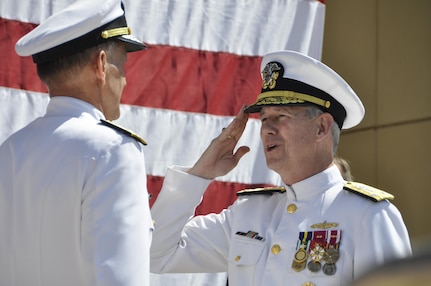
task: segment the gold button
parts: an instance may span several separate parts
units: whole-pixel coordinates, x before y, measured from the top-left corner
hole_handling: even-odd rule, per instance
[[[304,283],[303,282],[302,286],[315,286],[315,284],[313,282],[309,281]]]
[[[297,206],[294,204],[289,204],[287,208],[288,213],[293,213],[297,210]]]
[[[235,259],[236,263],[237,262],[241,259],[241,256],[236,256]]]
[[[272,254],[276,255],[280,253],[281,249],[280,245],[276,244],[272,246],[271,250]]]

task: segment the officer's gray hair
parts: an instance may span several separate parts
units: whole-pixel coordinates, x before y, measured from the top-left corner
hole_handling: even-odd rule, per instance
[[[333,151],[334,157],[337,152],[339,143],[340,131],[340,127],[339,129],[338,125],[334,120],[334,124],[332,124],[332,128],[331,130],[333,141]],[[325,112],[322,111],[322,110],[317,107],[313,105],[309,105],[311,106],[307,106],[306,111],[308,118],[313,118]]]

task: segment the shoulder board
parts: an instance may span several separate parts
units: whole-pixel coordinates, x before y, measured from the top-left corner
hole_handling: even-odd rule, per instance
[[[375,202],[379,202],[386,199],[389,200],[393,200],[394,196],[391,194],[381,190],[365,184],[356,182],[346,182],[344,186],[344,190],[346,190],[367,198],[372,200]]]
[[[262,194],[267,195],[273,195],[273,193],[282,193],[286,192],[286,189],[283,187],[264,187],[260,188],[250,189],[245,189],[240,191],[236,193],[237,196],[252,195],[258,195]]]
[[[104,125],[114,129],[128,136],[133,138],[144,145],[147,145],[147,142],[142,138],[138,135],[131,131],[125,128],[106,120],[100,119],[101,123]]]

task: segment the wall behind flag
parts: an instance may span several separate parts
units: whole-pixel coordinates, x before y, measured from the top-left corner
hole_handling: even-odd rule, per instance
[[[431,154],[431,95],[431,18],[429,14],[431,7],[431,0],[416,0],[412,1],[398,0],[360,1],[332,0],[327,2],[323,54],[322,60],[336,70],[346,79],[361,98],[366,108],[365,118],[360,125],[341,134],[339,154],[350,161],[355,179],[378,187],[395,195],[394,204],[398,207],[402,214],[410,234],[414,253],[431,249],[431,226],[429,219],[428,209],[431,202],[431,188],[429,183]]]
[[[217,136],[244,104],[252,104],[260,90],[260,60],[265,53],[282,49],[296,50],[316,58],[321,59],[325,11],[325,6],[321,1],[311,0],[264,1],[256,0],[175,0],[167,1],[145,0],[125,0],[126,16],[134,34],[150,46],[145,52],[129,54],[126,70],[127,83],[122,100],[122,114],[118,122],[144,137],[148,142],[146,153],[149,192],[153,195],[151,202],[156,198],[168,165],[192,165],[213,138]],[[0,70],[0,142],[4,141],[9,135],[43,113],[48,100],[47,91],[38,78],[31,58],[20,58],[15,54],[14,45],[19,38],[53,13],[75,1],[69,0],[34,2],[29,0],[5,0],[0,3],[0,59],[2,63]],[[235,192],[243,188],[279,184],[279,177],[266,167],[259,136],[260,121],[252,117],[239,144],[250,146],[251,152],[245,156],[236,169],[211,184],[197,213],[206,213],[220,210],[235,200]]]

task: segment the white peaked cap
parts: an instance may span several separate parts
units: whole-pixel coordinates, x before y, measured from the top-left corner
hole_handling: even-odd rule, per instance
[[[365,109],[360,99],[345,80],[330,68],[321,62],[306,55],[293,51],[286,50],[269,53],[264,56],[261,63],[261,68],[263,81],[262,86],[262,90],[255,103],[246,108],[247,113],[260,112],[261,108],[265,106],[312,104],[316,105],[325,112],[330,113],[339,126],[343,129],[351,128],[359,124],[362,120],[365,114]]]
[[[79,0],[74,3],[63,10],[49,17],[33,30],[21,38],[16,44],[16,52],[21,56],[33,56],[34,62],[41,63],[72,54],[102,43],[111,39],[116,39],[124,42],[126,46],[126,50],[130,52],[144,49],[145,45],[140,41],[131,35],[131,30],[127,25],[123,5],[120,0]]]

